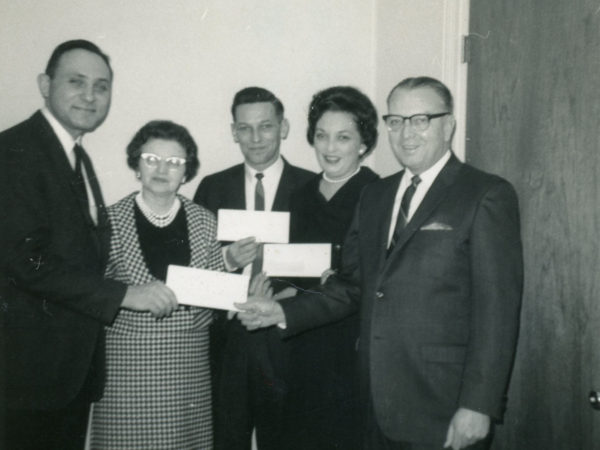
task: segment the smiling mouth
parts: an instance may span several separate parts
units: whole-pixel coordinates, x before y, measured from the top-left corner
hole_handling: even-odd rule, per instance
[[[331,164],[334,164],[340,161],[340,159],[339,157],[325,156],[323,157],[325,161]]]
[[[96,110],[94,109],[80,107],[74,106],[73,109],[80,111],[81,111],[89,113],[95,113]]]
[[[406,151],[411,152],[416,150],[420,147],[416,145],[403,145],[402,148]]]

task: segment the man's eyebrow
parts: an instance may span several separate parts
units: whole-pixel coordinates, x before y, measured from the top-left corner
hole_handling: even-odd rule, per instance
[[[83,73],[79,72],[67,72],[65,75],[68,77],[74,77],[86,79],[90,79],[91,78],[87,75]],[[110,83],[111,79],[109,78],[102,77],[100,78],[93,79],[95,83],[96,82],[101,81],[105,81]]]

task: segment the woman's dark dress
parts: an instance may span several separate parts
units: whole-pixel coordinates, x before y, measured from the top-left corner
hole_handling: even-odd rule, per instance
[[[286,417],[286,442],[290,449],[349,449],[360,448],[360,424],[358,414],[358,386],[356,374],[356,341],[358,337],[358,316],[354,315],[333,324],[309,331],[289,340],[290,356],[289,387],[289,413]],[[290,241],[294,243],[332,243],[332,269],[339,266],[342,245],[362,189],[366,184],[379,178],[370,168],[362,167],[360,171],[342,186],[328,202],[319,191],[320,175],[314,178],[292,196],[290,207],[291,215]],[[301,289],[309,289],[319,284],[320,280],[315,278],[296,278],[290,280]]]

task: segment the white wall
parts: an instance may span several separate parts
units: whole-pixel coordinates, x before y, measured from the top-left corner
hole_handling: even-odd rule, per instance
[[[0,60],[3,66],[0,81],[0,130],[27,118],[42,103],[35,81],[38,73],[42,72],[53,48],[62,41],[75,38],[91,39],[110,55],[115,74],[112,109],[104,125],[84,139],[84,143],[95,163],[107,203],[112,203],[137,188],[137,182],[125,162],[124,149],[136,130],[150,119],[163,118],[176,121],[188,127],[199,145],[201,164],[200,175],[181,190],[185,195],[192,196],[201,177],[241,161],[241,156],[230,135],[230,104],[235,91],[250,85],[261,85],[275,92],[284,102],[291,125],[290,135],[283,147],[283,154],[294,164],[318,171],[314,156],[304,137],[308,104],[315,91],[337,84],[355,85],[373,98],[381,116],[386,112],[385,99],[390,89],[405,76],[428,75],[440,78],[455,92],[459,129],[454,144],[459,156],[464,156],[464,83],[466,67],[459,65],[459,35],[466,32],[468,0],[71,0],[3,0],[0,22]],[[389,150],[385,128],[381,125],[379,147],[368,162],[383,176],[400,168]]]
[[[0,23],[0,58],[3,68],[0,80],[0,130],[27,118],[42,103],[34,78],[42,71],[53,48],[64,40],[81,37],[94,41],[111,57],[115,75],[111,113],[102,127],[85,138],[84,143],[95,163],[107,202],[112,203],[138,187],[137,182],[125,164],[124,149],[136,130],[148,120],[159,118],[174,120],[188,127],[199,145],[201,164],[200,175],[181,190],[191,197],[201,177],[241,161],[241,155],[231,139],[229,107],[234,93],[247,85],[261,85],[275,92],[284,102],[291,125],[290,136],[283,146],[283,154],[294,164],[317,170],[316,160],[304,137],[308,102],[317,90],[336,84],[355,85],[373,98],[381,115],[385,112],[385,98],[390,88],[405,76],[423,74],[445,78],[447,22],[456,23],[451,13],[465,0],[131,0],[45,0],[4,1]],[[384,176],[399,168],[390,152],[383,125],[379,147],[368,163]]]
[[[461,63],[461,36],[468,33],[468,0],[376,0],[376,4],[375,93],[374,99],[382,115],[386,113],[386,99],[390,91],[398,82],[407,77],[425,75],[440,79],[449,87],[455,98],[455,113],[457,120],[457,129],[454,137],[453,148],[459,157],[464,160],[464,150],[466,90],[466,65]],[[400,168],[389,147],[385,127],[381,123],[375,168],[382,176],[393,173]]]

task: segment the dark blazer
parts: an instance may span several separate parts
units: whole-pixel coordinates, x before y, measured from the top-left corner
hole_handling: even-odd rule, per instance
[[[236,320],[226,320],[225,314],[217,313],[211,329],[211,359],[213,378],[215,425],[215,447],[221,449],[245,448],[249,443],[253,425],[257,425],[257,437],[260,448],[281,448],[279,442],[280,424],[274,421],[282,419],[284,402],[283,397],[286,391],[284,371],[287,366],[285,359],[286,352],[277,332],[273,328],[250,333]],[[217,214],[218,209],[245,209],[245,173],[243,163],[220,172],[204,177],[194,197],[194,201]],[[293,166],[284,160],[284,167],[274,200],[272,211],[288,211],[292,192],[310,180],[315,174],[307,170]],[[254,379],[257,372],[264,378],[259,383],[267,387],[259,400],[253,400],[261,386],[247,379]],[[262,401],[262,406],[249,407],[255,401]],[[259,424],[271,424],[269,429]]]
[[[38,111],[31,118],[0,134],[0,210],[4,211],[0,225],[0,259],[1,331],[7,353],[4,363],[8,408],[29,409],[54,409],[64,407],[79,394],[86,379],[86,400],[93,401],[101,396],[104,368],[103,325],[112,321],[125,294],[126,286],[120,283],[102,279],[108,248],[109,228],[104,210],[100,212],[98,227],[94,224],[85,205],[78,197],[75,186],[76,178],[61,144],[43,115]]]
[[[216,215],[219,209],[246,209],[245,192],[245,177],[244,164],[240,164],[214,174],[209,175],[203,178],[194,196],[194,201],[210,210]],[[292,165],[283,159],[284,167],[272,207],[272,211],[289,211],[289,204],[291,193],[312,178],[315,174],[309,171]]]
[[[360,307],[361,323],[359,353],[363,388],[372,403],[376,419],[381,429],[389,439],[442,445],[451,417],[459,407],[466,407],[500,419],[517,338],[523,273],[522,252],[517,198],[511,185],[499,177],[487,174],[461,163],[453,156],[438,176],[388,257],[386,251],[393,203],[402,172],[369,185],[364,190],[345,244],[341,275],[330,278],[323,288],[326,295],[302,296],[281,301],[288,322],[285,334],[290,335],[340,317]]]

